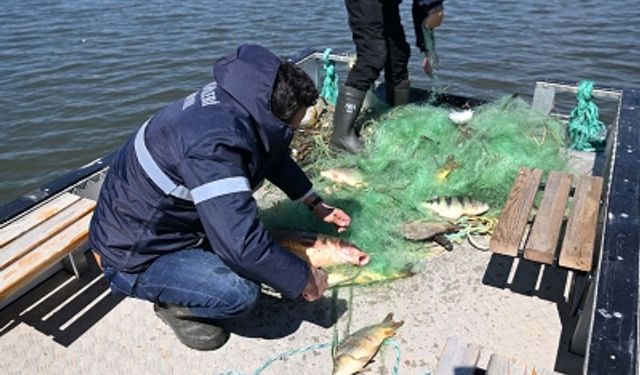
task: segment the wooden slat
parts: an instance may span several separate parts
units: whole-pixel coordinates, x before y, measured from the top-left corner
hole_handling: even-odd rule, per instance
[[[523,168],[518,175],[500,216],[498,224],[490,241],[490,249],[494,252],[506,255],[517,256],[519,247],[523,236],[539,185],[542,175],[542,170]]]
[[[568,268],[584,271],[589,271],[592,266],[594,245],[603,181],[602,177],[590,176],[583,176],[579,179],[574,196],[574,200],[570,215],[568,220],[563,243],[559,259],[559,265]]]
[[[470,375],[474,374],[480,355],[481,348],[479,345],[462,342],[461,340],[454,338],[449,338],[446,344],[442,355],[439,359],[435,375]]]
[[[524,252],[524,258],[530,260],[550,265],[553,264],[561,227],[570,191],[573,176],[558,172],[551,172],[547,181],[544,194],[528,239]]]
[[[4,301],[7,297],[23,287],[45,270],[57,262],[70,252],[77,248],[87,241],[89,232],[89,225],[92,213],[89,213],[73,224],[36,248],[1,272],[0,273],[0,302]]]
[[[488,366],[486,371],[486,375],[529,375],[529,372],[525,364],[517,360],[500,355],[496,354],[492,354],[490,358]]]
[[[32,212],[0,229],[0,247],[4,246],[18,237],[56,214],[80,199],[82,197],[68,193],[64,193],[46,204],[36,209]]]
[[[96,202],[90,199],[82,198],[44,222],[25,233],[10,243],[0,251],[0,270],[5,268],[25,254],[79,219],[95,208]]]

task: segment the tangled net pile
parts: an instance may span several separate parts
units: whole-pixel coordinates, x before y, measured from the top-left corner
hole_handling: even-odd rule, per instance
[[[360,155],[333,154],[326,145],[330,128],[320,127],[305,134],[312,137],[314,144],[305,156],[304,164],[314,183],[315,188],[327,202],[343,209],[352,216],[352,226],[342,236],[370,254],[372,261],[366,268],[389,279],[419,271],[426,258],[423,244],[409,242],[402,237],[401,228],[403,223],[419,220],[443,221],[420,204],[435,196],[466,196],[489,204],[492,209],[484,216],[496,218],[505,201],[520,167],[540,168],[545,171],[568,169],[568,158],[564,127],[560,122],[532,111],[527,103],[516,97],[510,96],[474,109],[474,117],[467,123],[457,126],[448,117],[450,109],[428,105],[408,105],[388,112],[375,121],[370,121],[364,132],[366,151]],[[311,231],[336,235],[332,228],[318,221],[299,203],[284,201],[262,213],[262,218],[268,228]],[[339,186],[320,177],[319,171],[336,167],[356,168],[363,174],[366,184],[360,188]]]

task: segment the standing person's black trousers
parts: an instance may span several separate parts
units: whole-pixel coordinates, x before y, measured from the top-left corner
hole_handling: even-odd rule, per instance
[[[353,40],[356,46],[357,60],[338,96],[335,112],[331,145],[332,149],[356,153],[361,152],[364,146],[355,129],[355,122],[363,103],[366,93],[384,68],[387,101],[390,106],[407,104],[410,90],[408,70],[408,63],[410,56],[410,47],[406,40],[400,17],[399,6],[402,0],[345,0],[351,30],[353,34]]]
[[[383,68],[385,69],[385,78],[386,86],[391,88],[408,79],[408,63],[410,56],[410,46],[407,42],[401,21],[399,7],[402,0],[345,0],[349,21],[349,25],[353,35],[353,40],[356,46],[357,58],[355,65],[349,73],[345,85],[366,92],[378,77]]]

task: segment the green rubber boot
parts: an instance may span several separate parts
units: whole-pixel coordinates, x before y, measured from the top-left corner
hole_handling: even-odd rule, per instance
[[[158,303],[154,303],[154,310],[158,317],[172,329],[180,342],[193,349],[205,351],[215,350],[223,346],[228,340],[230,335],[221,328],[213,324],[210,320],[193,316],[187,307]]]

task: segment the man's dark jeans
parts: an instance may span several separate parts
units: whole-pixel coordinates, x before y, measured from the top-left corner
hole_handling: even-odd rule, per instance
[[[233,318],[251,310],[255,306],[260,293],[260,286],[252,281],[243,278],[234,272],[222,262],[218,256],[209,249],[191,248],[164,255],[155,260],[148,268],[140,273],[125,273],[108,266],[104,267],[105,278],[110,282],[111,291],[150,301],[186,306],[194,316],[206,318],[219,319]]]

